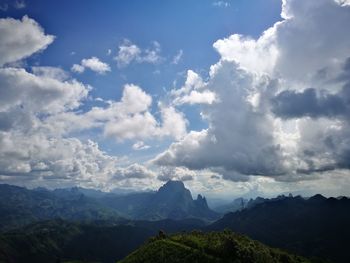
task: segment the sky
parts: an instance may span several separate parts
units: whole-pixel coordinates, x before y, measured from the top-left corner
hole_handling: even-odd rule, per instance
[[[88,1],[0,0],[0,182],[33,188],[37,187],[58,188],[78,186],[109,191],[116,189],[137,191],[154,190],[169,180],[182,180],[193,194],[201,193],[209,197],[228,199],[240,196],[273,196],[284,193],[308,195],[319,193],[329,196],[350,195],[350,35],[347,28],[350,23],[350,0],[240,0],[220,1],[212,0]]]

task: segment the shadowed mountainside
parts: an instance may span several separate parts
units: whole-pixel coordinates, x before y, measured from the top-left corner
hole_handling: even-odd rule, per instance
[[[160,228],[169,233],[192,230],[203,226],[201,221],[193,219],[179,221],[167,220],[147,222],[148,221],[138,221],[128,222],[124,224],[116,225],[110,222],[101,222],[85,224],[83,223],[73,223],[60,220],[54,220],[41,222],[32,224],[25,227],[0,234],[0,262],[14,263],[21,262],[43,262],[47,263],[54,262],[73,261],[77,260],[87,262],[102,262],[111,263],[124,257],[142,244],[149,238],[157,234]]]
[[[256,205],[252,208],[227,214],[221,219],[206,228],[208,231],[217,230],[228,228],[238,233],[244,234],[265,244],[275,247],[283,248],[298,254],[310,257],[321,257],[336,262],[349,262],[350,257],[347,249],[350,242],[350,230],[349,226],[350,218],[350,199],[343,197],[338,199],[334,198],[326,198],[320,195],[316,195],[308,199],[305,199],[299,196],[295,197],[283,197],[272,199]]]

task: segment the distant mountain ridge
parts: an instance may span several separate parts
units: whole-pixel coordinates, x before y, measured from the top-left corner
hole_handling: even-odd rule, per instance
[[[219,218],[220,214],[213,211],[208,207],[206,199],[200,195],[198,195],[197,199],[193,200],[191,193],[184,185],[182,181],[169,181],[161,187],[156,192],[144,193],[138,193],[122,196],[115,196],[111,195],[101,198],[100,201],[105,205],[115,209],[125,216],[133,219],[154,220],[158,220],[166,218],[174,219],[176,220],[188,218],[199,218],[205,220],[212,221]]]
[[[44,188],[39,188],[31,190],[16,186],[0,184],[0,231],[16,228],[33,222],[58,218],[71,221],[122,220],[125,218],[132,220],[157,220],[168,219],[180,220],[190,218],[195,218],[209,222],[219,218],[221,215],[213,211],[208,207],[206,199],[200,195],[194,201],[189,190],[185,188],[184,183],[177,181],[170,181],[165,184],[156,192],[149,192],[126,194],[122,195],[75,187],[67,189],[58,189],[50,191]]]
[[[233,231],[247,235],[252,238],[260,241],[270,246],[282,248],[301,255],[311,257],[316,256],[335,262],[348,263],[350,257],[347,250],[350,243],[350,230],[349,226],[350,218],[350,199],[345,197],[335,198],[327,198],[319,194],[306,199],[299,196],[281,196],[271,199],[266,199],[262,202],[251,207],[231,213],[226,214],[225,216],[206,228],[207,231],[214,231],[228,228]]]
[[[67,191],[63,194],[41,188],[40,189],[32,190],[12,185],[0,184],[0,230],[2,231],[26,225],[33,222],[57,218],[74,221],[115,220],[120,220],[121,218],[117,212],[106,207],[93,199],[73,190]]]

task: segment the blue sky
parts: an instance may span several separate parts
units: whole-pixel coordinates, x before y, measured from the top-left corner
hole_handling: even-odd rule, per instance
[[[24,9],[9,8],[6,12],[2,12],[1,16],[17,18],[27,15],[35,20],[44,28],[46,33],[57,36],[55,40],[43,53],[28,59],[28,66],[37,64],[62,68],[69,71],[72,65],[88,57],[95,56],[112,67],[112,71],[98,77],[95,72],[89,71],[73,76],[83,82],[89,84],[94,87],[90,96],[116,100],[120,99],[123,85],[127,83],[134,83],[140,86],[155,98],[164,96],[164,89],[168,90],[174,87],[174,80],[179,86],[184,82],[185,74],[188,69],[193,69],[207,76],[208,68],[220,58],[218,54],[211,45],[218,39],[237,33],[257,38],[263,31],[280,19],[281,6],[279,0],[259,1],[248,1],[244,0],[227,2],[228,6],[217,6],[218,1],[192,1],[106,1],[102,4],[95,1],[62,1],[58,2],[38,1],[29,2]],[[154,64],[136,64],[119,69],[113,59],[118,51],[118,47],[124,39],[128,39],[142,48],[151,48],[153,41],[157,41],[161,46],[160,55],[164,61]],[[128,142],[124,145],[99,136],[89,132],[89,136],[99,141],[102,149],[112,154],[126,154],[139,155],[145,153],[133,151]],[[200,130],[208,125],[199,118],[199,110],[190,106],[183,109],[190,120],[189,129]],[[170,63],[179,51],[183,50],[183,56],[177,65]],[[92,107],[95,103],[84,103],[83,110]],[[163,150],[171,141],[165,140]],[[153,154],[155,149],[148,150]]]
[[[340,181],[348,183],[347,148],[343,146],[348,141],[347,102],[343,99],[346,95],[348,46],[345,24],[349,21],[349,1],[323,0],[317,3],[311,0],[300,3],[296,0],[243,0],[221,1],[209,0],[155,1],[50,1],[0,0],[0,56],[3,105],[0,109],[0,130],[4,150],[15,144],[23,150],[10,154],[8,149],[0,153],[4,161],[0,165],[0,175],[3,181],[32,187],[43,185],[49,187],[78,185],[109,190],[115,187],[139,189],[152,189],[168,179],[184,180],[192,190],[218,196],[241,195],[271,195],[282,192],[310,193],[314,190],[330,195],[347,190],[337,186]]]

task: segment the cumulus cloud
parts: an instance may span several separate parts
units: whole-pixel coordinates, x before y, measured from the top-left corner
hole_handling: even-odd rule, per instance
[[[74,80],[65,81],[63,82],[45,75],[38,76],[28,72],[24,69],[20,68],[0,68],[0,110],[5,111],[15,107],[20,107],[29,112],[39,112],[54,113],[76,108],[80,105],[80,100],[86,97],[90,88]]]
[[[74,72],[79,73],[83,73],[85,70],[87,68],[99,74],[104,74],[107,72],[111,71],[110,67],[108,64],[101,61],[96,57],[92,57],[88,59],[82,59],[81,64],[74,64],[71,69]]]
[[[21,20],[17,20],[12,18],[4,18],[0,19],[0,35],[2,36],[0,39],[0,66],[5,65],[3,64],[14,62],[28,57],[34,53],[46,49],[48,45],[52,43],[55,37],[51,35],[46,35],[40,25],[35,21],[27,16],[24,16]]]
[[[96,107],[88,111],[82,112],[79,107],[84,104],[88,97],[91,87],[71,78],[68,73],[60,68],[40,66],[31,67],[31,71],[20,67],[15,68],[5,64],[0,70],[0,177],[3,182],[33,186],[43,185],[50,187],[78,185],[108,189],[119,182],[133,178],[142,180],[154,175],[142,165],[136,164],[126,167],[127,160],[109,155],[101,150],[96,142],[80,139],[72,136],[70,132],[76,129],[90,129],[94,127],[104,127],[105,122],[114,120],[113,110],[117,108],[117,114],[134,116],[148,110],[152,101],[150,96],[137,87],[127,86],[121,102],[111,102],[108,108]],[[6,39],[1,38],[0,52],[4,53],[2,63],[6,64],[26,57],[45,48],[54,38],[50,36],[45,36],[42,29],[34,20],[25,17],[21,20],[5,19],[0,20],[0,27],[4,36],[11,32]],[[82,65],[101,72],[107,70],[94,60],[83,60]]]
[[[114,179],[118,179],[133,178],[141,179],[146,178],[150,178],[155,177],[155,173],[144,166],[136,163],[124,168],[118,168],[116,172],[115,171]]]
[[[344,2],[330,0],[310,1],[284,0],[282,8],[282,21],[278,22],[264,32],[258,39],[236,34],[215,42],[214,47],[222,57],[219,62],[211,66],[209,78],[202,86],[216,95],[215,103],[208,103],[201,106],[202,115],[208,123],[208,129],[190,132],[181,140],[172,144],[169,149],[157,156],[152,162],[161,166],[182,166],[195,170],[208,169],[222,175],[224,179],[239,181],[247,180],[247,175],[270,176],[281,181],[297,181],[317,178],[311,174],[350,168],[348,159],[349,153],[349,122],[347,117],[349,113],[349,62],[347,58],[350,51],[350,38],[345,27],[350,21],[350,13]],[[180,101],[197,89],[185,86],[172,92],[175,101]]]
[[[234,172],[247,175],[256,174],[263,174],[278,175],[283,173],[283,168],[278,145],[274,143],[273,136],[271,132],[272,120],[269,116],[265,115],[263,105],[257,111],[246,98],[252,90],[271,88],[272,84],[267,81],[257,82],[251,74],[239,69],[234,64],[227,62],[222,62],[218,67],[216,72],[207,84],[210,89],[214,90],[219,97],[219,101],[211,105],[202,108],[203,114],[209,122],[209,128],[200,132],[190,132],[182,141],[172,144],[170,148],[155,159],[155,163],[159,165],[184,166],[193,169],[216,168],[223,168],[228,171],[234,176]]]
[[[2,68],[0,74],[1,88],[0,92],[1,96],[0,121],[0,172],[3,181],[15,183],[22,180],[31,181],[33,185],[37,185],[41,182],[51,182],[54,186],[58,182],[66,182],[71,185],[80,183],[85,185],[102,186],[112,177],[116,170],[118,162],[118,158],[109,156],[100,150],[97,144],[91,141],[83,142],[76,138],[65,137],[58,131],[50,132],[47,126],[46,119],[76,109],[86,97],[90,88],[74,80],[63,80],[57,76],[58,69],[36,68],[33,74],[17,68]]]
[[[160,112],[160,118],[158,119],[151,113],[152,101],[152,97],[138,86],[133,84],[125,84],[120,101],[109,101],[105,107],[94,107],[90,110],[83,113],[65,112],[56,115],[46,119],[47,126],[54,131],[60,131],[65,134],[75,131],[79,131],[93,128],[97,128],[101,129],[105,137],[114,138],[119,142],[126,140],[140,140],[156,138],[162,138],[166,137],[180,139],[187,133],[187,121],[182,113],[178,112],[174,107],[160,104],[158,105]]]
[[[162,61],[162,58],[160,54],[161,50],[161,48],[160,44],[156,41],[153,42],[151,48],[142,49],[137,46],[137,45],[126,39],[119,47],[118,54],[114,58],[117,62],[118,67],[125,67],[129,65],[129,64],[133,62],[140,63],[145,63],[156,64]]]
[[[196,172],[192,171],[185,167],[161,167],[158,173],[157,179],[165,182],[170,180],[174,180],[189,181],[193,180],[196,175]]]
[[[178,139],[182,137],[186,134],[186,120],[182,114],[176,111],[173,107],[165,106],[160,106],[161,120],[163,122],[159,123],[150,111],[152,100],[151,96],[146,93],[139,87],[135,85],[128,84],[124,88],[123,94],[120,102],[111,103],[107,109],[93,109],[88,115],[98,118],[109,116],[109,118],[104,128],[104,134],[110,137],[114,137],[120,140],[129,139],[142,139],[156,137],[170,136]]]
[[[186,80],[184,84],[181,88],[177,89],[173,89],[170,93],[173,98],[173,102],[175,105],[190,104],[212,104],[216,99],[216,94],[207,88],[206,84],[198,74],[191,70],[188,70],[187,73]]]

